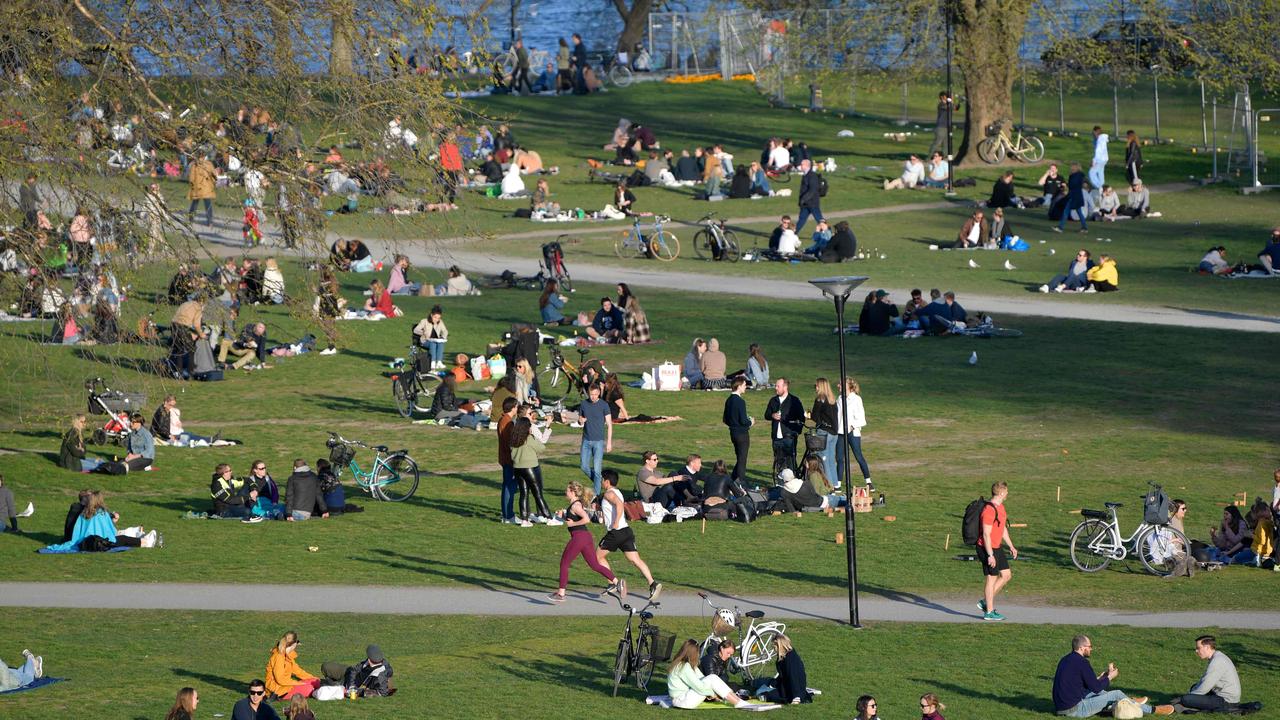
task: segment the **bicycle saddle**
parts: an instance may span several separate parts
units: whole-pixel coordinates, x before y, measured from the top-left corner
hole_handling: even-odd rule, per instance
[[[590,353],[590,347],[580,347],[576,349],[580,355],[585,356]]]
[[[758,610],[751,610],[744,613],[742,615],[755,619],[759,619],[765,616],[765,612]]]
[[[1108,508],[1116,508],[1123,507],[1123,503],[1106,502],[1105,505]]]
[[[379,452],[384,452],[384,453],[389,451],[388,447],[384,445],[376,445],[371,448]]]

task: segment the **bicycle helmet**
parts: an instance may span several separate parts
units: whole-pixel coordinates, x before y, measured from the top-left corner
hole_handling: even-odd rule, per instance
[[[717,609],[716,618],[729,626],[733,628],[737,628],[737,620],[735,614],[730,609]]]

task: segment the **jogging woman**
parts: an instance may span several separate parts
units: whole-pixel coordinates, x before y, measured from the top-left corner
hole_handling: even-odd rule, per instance
[[[563,551],[560,562],[559,588],[547,597],[550,601],[556,603],[564,603],[569,574],[569,569],[575,556],[581,555],[591,569],[605,577],[610,583],[604,593],[615,594],[620,590],[618,580],[609,569],[600,564],[596,558],[594,538],[588,527],[591,521],[590,516],[585,506],[590,503],[593,497],[593,492],[577,482],[570,482],[566,488],[565,496],[570,505],[563,512],[563,518],[571,536]]]

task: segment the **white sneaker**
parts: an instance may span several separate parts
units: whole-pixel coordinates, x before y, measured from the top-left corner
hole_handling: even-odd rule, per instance
[[[548,526],[563,526],[565,521],[552,517],[554,518],[548,518],[545,523]]]
[[[1041,285],[1039,288],[1039,292],[1046,294],[1050,293],[1049,292],[1049,287],[1046,283],[1045,285]]]
[[[1096,293],[1097,291],[1095,287],[1091,285],[1085,289],[1081,292],[1088,293]]]
[[[337,349],[333,347],[329,347],[319,352],[320,355],[326,356],[337,355]]]
[[[34,656],[34,677],[38,679],[44,677],[43,666],[43,656]]]
[[[527,520],[520,520],[519,523],[520,527],[524,528],[528,528],[533,527],[533,523],[532,523]]]

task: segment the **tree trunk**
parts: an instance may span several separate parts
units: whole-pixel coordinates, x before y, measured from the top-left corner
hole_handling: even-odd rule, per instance
[[[617,42],[616,50],[628,52],[629,57],[633,57],[635,45],[643,40],[648,30],[648,18],[653,5],[653,0],[634,0],[629,9],[624,0],[612,0],[624,23],[624,28]]]
[[[1027,21],[1032,0],[951,0],[954,23],[954,52],[955,62],[963,74],[965,91],[964,128],[962,138],[954,148],[955,164],[960,166],[967,157],[978,162],[977,145],[986,135],[988,125],[1012,122],[1012,87],[1018,73],[1018,49]]]
[[[331,24],[330,75],[337,77],[352,77],[355,73],[355,8],[353,0],[330,0]]]

